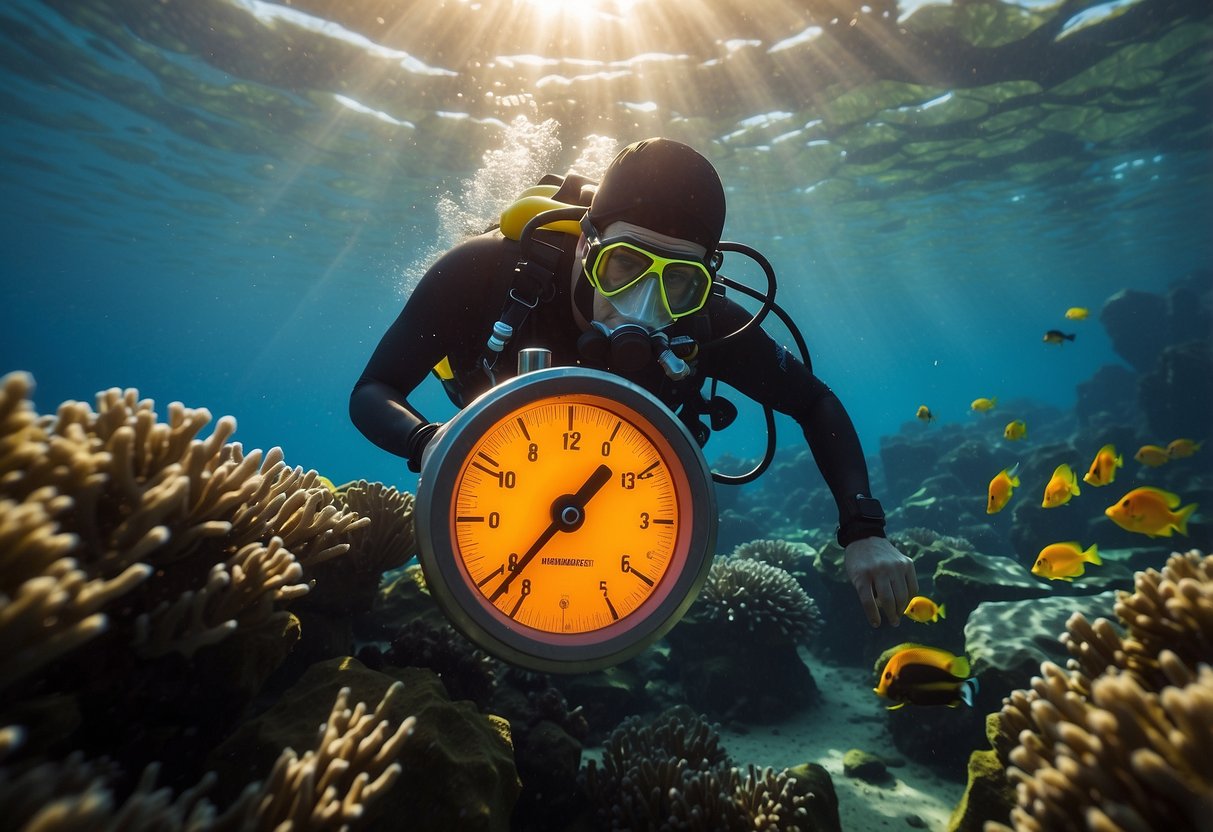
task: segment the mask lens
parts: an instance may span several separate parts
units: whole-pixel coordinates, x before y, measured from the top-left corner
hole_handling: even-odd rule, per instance
[[[623,245],[608,246],[602,254],[596,270],[601,290],[605,293],[615,292],[624,288],[646,273],[650,268],[654,261],[637,250]]]
[[[696,310],[701,305],[710,279],[703,268],[688,264],[669,263],[664,270],[662,276],[667,301],[672,313],[677,315]]]

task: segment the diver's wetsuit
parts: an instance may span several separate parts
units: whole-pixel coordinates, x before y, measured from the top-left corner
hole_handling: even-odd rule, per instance
[[[389,452],[409,459],[412,434],[427,421],[406,399],[445,356],[465,383],[465,403],[490,386],[488,380],[477,367],[488,336],[502,312],[520,253],[520,245],[493,230],[455,246],[430,268],[376,348],[350,397],[350,419],[369,440]],[[742,327],[751,314],[729,299],[713,294],[701,314],[677,322],[664,330],[672,337],[689,333],[706,346],[698,354],[694,384],[672,382],[655,361],[639,372],[617,374],[645,388],[674,409],[707,378],[716,378],[756,401],[794,418],[803,430],[815,460],[840,507],[840,518],[848,518],[847,504],[854,495],[870,493],[865,460],[851,420],[836,395],[801,362],[757,327],[714,347],[707,342]],[[552,366],[593,365],[581,359],[577,344],[582,332],[573,316],[569,294],[576,237],[540,231],[564,249],[552,283],[554,296],[531,311],[521,332],[515,334],[496,365],[497,381],[514,374],[518,349],[543,346],[552,352]],[[840,541],[883,535],[883,524],[850,523]],[[592,288],[585,279],[577,280],[577,304],[587,320],[591,319]],[[705,338],[701,328],[705,317],[712,334]]]

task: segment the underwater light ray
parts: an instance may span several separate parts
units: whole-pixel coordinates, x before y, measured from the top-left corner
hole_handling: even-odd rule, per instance
[[[294,283],[305,282],[302,291],[293,291],[294,302],[289,302],[284,294],[280,299],[280,305],[275,307],[275,325],[269,338],[262,341],[260,349],[250,357],[237,383],[238,389],[257,388],[260,379],[278,369],[279,365],[272,355],[281,347],[298,337],[291,333],[292,326],[305,318],[303,311],[318,307],[317,299],[334,280],[348,256],[358,248],[365,226],[359,222],[354,228],[343,246],[336,252],[322,272],[315,280],[307,281],[303,275],[293,275]]]

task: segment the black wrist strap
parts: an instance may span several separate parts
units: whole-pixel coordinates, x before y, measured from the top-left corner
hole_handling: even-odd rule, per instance
[[[836,536],[839,545],[844,548],[855,541],[872,537],[886,538],[883,521],[877,523],[869,521],[850,521],[839,527]]]
[[[845,507],[846,517],[840,524],[836,536],[840,545],[844,547],[858,540],[871,537],[885,537],[885,514],[879,501],[865,494],[855,494]]]
[[[410,435],[407,441],[407,468],[414,473],[419,473],[424,449],[439,428],[439,423],[430,422],[418,426]]]

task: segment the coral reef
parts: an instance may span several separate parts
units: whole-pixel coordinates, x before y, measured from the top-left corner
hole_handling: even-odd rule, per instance
[[[379,574],[402,566],[416,554],[417,547],[413,520],[414,496],[378,482],[371,483],[365,480],[357,480],[342,485],[335,492],[349,510],[371,519],[365,527],[353,530],[349,535],[354,571]]]
[[[65,401],[53,415],[38,415],[30,400],[33,378],[19,371],[0,378],[0,717],[4,783],[12,783],[36,771],[82,789],[55,810],[68,819],[113,809],[135,817],[152,805],[188,820],[202,810],[202,760],[232,728],[299,641],[302,633],[293,610],[307,594],[331,592],[331,577],[362,567],[367,574],[411,550],[410,498],[365,486],[370,517],[349,509],[316,472],[286,466],[279,449],[248,452],[231,440],[236,421],[224,416],[205,437],[211,413],[173,402],[164,421],[135,390],[99,392],[94,405]],[[282,762],[273,799],[293,789],[344,782],[328,744],[316,754]],[[352,812],[371,781],[350,781],[345,805],[330,805],[327,786],[315,792],[316,820]],[[296,811],[310,800],[292,792],[282,811]],[[393,515],[374,517],[376,500]],[[385,770],[370,777],[386,787]],[[360,737],[369,750],[378,740]]]
[[[485,653],[457,632],[447,622],[434,622],[419,618],[406,623],[394,637],[390,647],[382,656],[383,662],[401,667],[417,667],[432,669],[443,682],[452,699],[469,699],[482,709],[488,706],[497,683],[496,676],[503,664]]]
[[[227,443],[236,426],[230,416],[219,420],[209,438],[197,438],[211,418],[209,412],[171,404],[167,423],[158,421],[152,401],[140,400],[136,391],[107,390],[97,396],[97,411],[82,402],[64,402],[54,417],[38,417],[28,399],[33,379],[16,372],[0,380],[0,535],[5,540],[1,619],[6,644],[20,644],[39,666],[109,629],[142,659],[175,652],[189,658],[201,647],[223,641],[239,628],[280,630],[287,614],[279,606],[309,592],[304,572],[349,550],[345,536],[371,521],[343,509],[312,472],[287,468],[278,449],[245,455],[239,443]],[[38,668],[19,656],[7,655],[12,670],[0,677],[0,689]]]
[[[357,699],[373,700],[391,688],[397,690],[383,708],[393,724],[415,716],[412,737],[402,746],[396,759],[405,772],[357,824],[360,829],[465,830],[472,832],[505,832],[519,789],[507,725],[478,712],[470,702],[451,702],[439,680],[429,670],[413,668],[386,668],[384,672],[372,671],[350,657],[339,657],[315,664],[265,712],[246,721],[209,755],[206,765],[220,776],[215,792],[231,801],[240,800],[239,788],[273,766],[277,749],[307,747],[338,689],[349,688]]]
[[[690,613],[690,617],[695,621],[725,623],[745,631],[750,638],[767,643],[806,641],[820,628],[821,620],[816,604],[786,571],[759,560],[731,557],[717,559],[712,565],[703,588]]]
[[[773,539],[755,539],[736,546],[731,553],[732,558],[742,560],[755,560],[791,573],[802,571],[811,564],[815,551],[805,543],[792,541]]]
[[[688,704],[718,719],[775,721],[816,700],[817,686],[797,650],[821,628],[817,604],[788,572],[760,561],[728,557],[715,560],[703,589],[684,620],[667,635],[671,664],[676,671]]]
[[[415,725],[414,717],[405,718],[394,727],[385,714],[403,684],[394,683],[372,713],[360,701],[352,710],[348,707],[349,687],[340,690],[328,716],[316,735],[315,747],[298,756],[291,748],[284,748],[266,780],[248,786],[238,800],[221,813],[206,796],[218,779],[211,773],[175,797],[169,788],[155,788],[160,766],[148,764],[133,789],[119,802],[122,778],[119,769],[107,760],[87,760],[77,751],[60,761],[41,763],[14,774],[0,767],[0,812],[8,829],[69,832],[104,829],[154,829],[166,832],[237,832],[262,829],[343,830],[364,816],[367,806],[385,794],[403,771],[396,758]],[[0,742],[0,763],[6,751],[19,744],[20,731],[9,728]]]
[[[353,514],[366,518],[366,524],[349,530],[345,536],[350,548],[347,557],[338,562],[322,565],[313,571],[317,587],[309,596],[303,610],[321,609],[334,614],[365,613],[372,608],[379,588],[380,578],[384,572],[401,567],[417,553],[413,518],[414,496],[381,483],[358,480],[342,485],[334,491],[337,503]]]
[[[1008,766],[1008,777],[1016,788],[1016,805],[1010,811],[1011,827],[1022,832],[1056,829],[1138,830],[1172,828],[1202,828],[1213,811],[1213,557],[1192,551],[1172,555],[1163,569],[1137,573],[1134,593],[1121,593],[1114,609],[1127,630],[1123,637],[1106,618],[1089,622],[1079,613],[1070,617],[1063,640],[1071,656],[1068,670],[1046,661],[1028,691],[1016,691],[1004,701],[995,749]],[[987,830],[1008,830],[1001,823],[988,823]]]
[[[667,711],[648,725],[634,716],[624,721],[605,743],[601,769],[593,759],[582,770],[582,784],[595,809],[599,828],[617,830],[653,829],[718,831],[745,830],[812,830],[825,828],[814,824],[807,807],[814,794],[798,787],[798,780],[787,772],[749,766],[744,773],[732,766],[714,728],[684,707]]]

